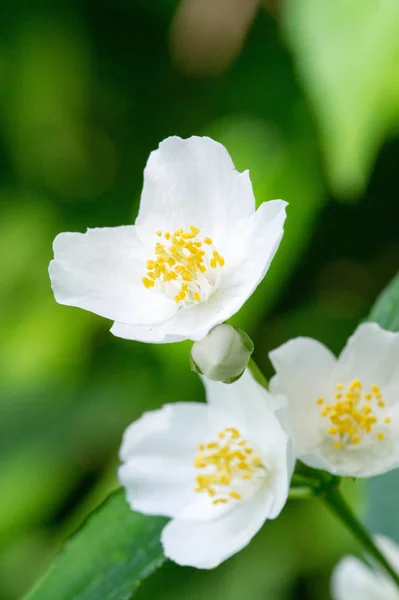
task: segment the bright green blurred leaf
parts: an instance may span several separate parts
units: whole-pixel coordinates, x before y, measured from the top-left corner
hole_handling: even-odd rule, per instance
[[[399,523],[397,515],[399,492],[399,470],[397,469],[389,473],[369,479],[366,484],[367,500],[366,521],[371,530],[376,533],[384,534],[399,542]],[[378,298],[370,314],[370,320],[378,322],[383,328],[393,331],[399,331],[399,272],[393,280]]]
[[[343,0],[300,0],[290,0],[285,3],[284,24],[299,75],[312,102],[318,119],[326,160],[329,178],[334,191],[343,196],[357,195],[364,188],[380,145],[397,118],[399,98],[397,76],[399,57],[399,3],[395,0],[374,1],[370,0],[354,0],[350,2]]]
[[[141,581],[162,565],[165,559],[159,542],[160,532],[165,523],[165,519],[144,516],[132,512],[127,505],[122,489],[113,495],[96,511],[92,515],[70,541],[58,559],[35,589],[27,596],[26,600],[100,600],[129,600]]]

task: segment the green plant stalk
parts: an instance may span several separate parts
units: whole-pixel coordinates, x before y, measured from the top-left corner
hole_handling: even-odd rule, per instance
[[[291,487],[303,487],[312,488],[314,495],[319,491],[320,487],[320,483],[318,480],[296,473],[294,473],[291,480]]]
[[[302,487],[294,487],[290,488],[288,496],[289,499],[308,499],[314,497],[314,493],[313,489],[309,487],[304,486]]]
[[[399,590],[399,575],[387,560],[375,544],[370,534],[359,521],[343,497],[337,486],[331,486],[321,493],[320,496],[324,502],[333,514],[340,519],[343,524],[347,527],[366,551],[368,555],[375,559],[382,568],[391,577]]]

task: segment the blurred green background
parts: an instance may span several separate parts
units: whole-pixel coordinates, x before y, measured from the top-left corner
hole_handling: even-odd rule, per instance
[[[55,304],[47,275],[53,237],[60,231],[83,231],[88,227],[133,223],[137,210],[147,154],[167,135],[209,135],[226,145],[240,171],[249,167],[258,202],[281,197],[290,203],[285,237],[266,279],[234,321],[255,339],[257,362],[271,375],[266,352],[298,334],[317,337],[338,352],[359,320],[366,316],[375,297],[395,273],[399,262],[398,222],[399,102],[399,3],[395,0],[300,0],[121,0],[4,1],[0,9],[0,440],[0,600],[19,599],[49,564],[66,538],[116,485],[117,452],[124,428],[138,415],[167,401],[202,399],[200,380],[188,370],[188,343],[155,347],[114,338],[109,332],[110,323],[89,313]],[[142,586],[134,598],[141,600],[176,598],[234,600],[327,599],[330,571],[342,553],[355,550],[354,543],[316,501],[289,503],[278,520],[268,524],[248,548],[213,572],[200,572],[168,564]],[[366,499],[360,482],[348,490],[361,509]]]

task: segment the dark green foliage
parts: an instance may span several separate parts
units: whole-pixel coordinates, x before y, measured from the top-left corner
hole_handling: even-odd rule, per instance
[[[165,519],[136,514],[132,512],[126,502],[123,490],[120,490],[107,499],[87,520],[71,539],[48,572],[33,591],[27,596],[26,600],[102,600],[129,600],[142,580],[147,577],[165,561],[159,540],[160,533],[165,523]]]

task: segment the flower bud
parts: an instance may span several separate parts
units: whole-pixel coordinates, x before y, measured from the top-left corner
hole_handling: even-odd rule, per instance
[[[190,358],[191,366],[192,370],[207,377],[212,380],[227,383],[231,383],[240,378],[246,368],[251,355],[254,349],[253,342],[246,333],[239,329],[227,324],[222,324],[215,327],[200,342],[195,342],[192,348]]]

